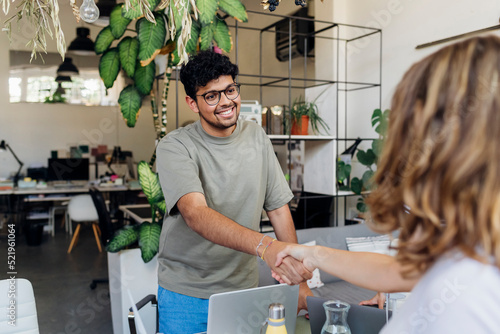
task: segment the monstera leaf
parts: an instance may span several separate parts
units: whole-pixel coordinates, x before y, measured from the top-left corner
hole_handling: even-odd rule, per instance
[[[386,132],[387,126],[388,126],[388,122],[389,110],[387,109],[383,112],[379,109],[375,109],[372,115],[371,122],[372,122],[372,126],[378,134],[383,136]]]
[[[154,13],[156,20],[156,24],[150,22],[144,18],[141,19],[137,22],[136,27],[138,33],[137,37],[139,41],[139,54],[138,56],[141,61],[142,66],[148,65],[161,50],[164,45],[166,36],[166,30],[164,16],[160,13]]]
[[[137,60],[137,58],[139,47],[139,41],[135,38],[129,37],[125,37],[118,45],[120,61],[122,67],[130,78],[134,77]]]
[[[141,187],[148,200],[151,205],[155,205],[163,200],[163,194],[161,189],[158,175],[152,171],[148,163],[142,160],[138,165],[138,174]]]
[[[103,81],[106,88],[112,88],[113,84],[116,79],[120,69],[120,64],[119,53],[117,48],[111,48],[103,54],[104,55],[100,58],[99,67],[99,74]]]
[[[141,251],[141,256],[144,262],[147,263],[152,260],[157,253],[159,248],[159,243],[161,231],[161,224],[157,222],[150,223],[144,222],[140,225],[139,234],[139,244]]]
[[[125,18],[133,20],[142,17],[143,15],[140,8],[140,4],[138,0],[130,0],[130,6],[128,10],[127,11],[124,5],[122,9],[122,14]],[[148,4],[148,8],[152,11],[155,9],[158,4],[159,4],[160,0],[145,0]]]
[[[122,9],[123,5],[116,5],[112,10],[110,14],[110,20],[109,18],[110,23],[109,25],[111,28],[111,32],[115,39],[118,39],[122,37],[125,32],[127,27],[132,20],[127,18],[123,17],[122,13]]]
[[[122,90],[119,97],[118,102],[123,116],[126,121],[128,127],[134,127],[142,104],[142,96],[138,91],[133,85],[129,85]]]
[[[211,22],[211,24],[206,25],[201,28],[200,36],[201,38],[200,45],[200,49],[202,50],[206,50],[210,48],[214,37],[215,28],[215,24]],[[190,39],[190,43],[194,40]]]
[[[241,0],[220,0],[218,6],[219,4],[219,9],[220,9],[240,22],[246,22],[248,21],[248,17],[245,6],[239,1]]]
[[[226,52],[230,52],[232,48],[232,42],[231,37],[228,26],[224,20],[217,20],[217,21],[214,33],[214,39],[217,44],[218,47]]]
[[[151,91],[154,83],[156,67],[154,61],[145,66],[141,66],[140,62],[137,62],[137,66],[135,72],[134,80],[136,89],[138,90],[140,94],[145,95],[149,94]]]
[[[218,8],[218,0],[196,0],[196,5],[199,11],[199,15],[200,23],[203,25],[207,25],[211,23],[215,20],[215,16]]]
[[[112,33],[110,25],[101,30],[99,33],[96,38],[94,49],[95,53],[99,55],[100,54],[104,53],[110,46],[115,39],[115,38]]]

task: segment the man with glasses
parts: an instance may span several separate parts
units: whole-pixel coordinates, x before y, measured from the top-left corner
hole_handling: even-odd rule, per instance
[[[239,68],[230,62],[228,57],[212,52],[201,52],[181,68],[180,77],[186,92],[186,102],[192,111],[199,114],[199,121],[169,133],[159,144],[157,150],[157,168],[167,207],[167,214],[163,226],[159,250],[159,282],[158,299],[160,318],[160,333],[181,334],[206,331],[208,311],[208,299],[211,294],[256,287],[258,283],[258,256],[288,282],[296,284],[313,276],[300,262],[288,257],[281,267],[275,267],[276,255],[283,247],[283,242],[297,242],[295,231],[288,204],[293,197],[274,152],[272,145],[262,128],[257,123],[238,120],[241,102],[240,87],[235,81]],[[258,232],[262,209],[266,210],[276,233],[277,241]]]

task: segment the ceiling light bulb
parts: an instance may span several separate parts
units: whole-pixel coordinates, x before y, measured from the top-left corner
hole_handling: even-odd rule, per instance
[[[83,21],[87,22],[88,23],[92,23],[96,21],[99,17],[99,10],[94,1],[95,0],[84,0],[82,5],[80,8],[80,15]]]

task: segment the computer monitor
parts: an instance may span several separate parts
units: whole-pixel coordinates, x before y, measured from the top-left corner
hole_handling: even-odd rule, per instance
[[[48,158],[48,170],[47,172],[49,181],[89,181],[89,158],[78,158],[60,159]]]

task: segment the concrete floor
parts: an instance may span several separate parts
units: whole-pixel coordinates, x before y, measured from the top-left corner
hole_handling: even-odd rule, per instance
[[[45,233],[42,242],[39,246],[28,246],[24,235],[18,236],[16,242],[16,263],[17,277],[29,279],[33,285],[37,309],[40,334],[84,334],[88,333],[103,334],[112,333],[112,325],[110,303],[107,284],[99,284],[95,290],[91,290],[89,286],[93,278],[107,278],[107,258],[105,252],[99,253],[91,227],[86,225],[81,231],[79,239],[71,254],[66,253],[71,240],[70,236],[57,224],[55,238]],[[7,258],[7,238],[0,238],[0,256],[2,264],[1,279],[5,278]]]

